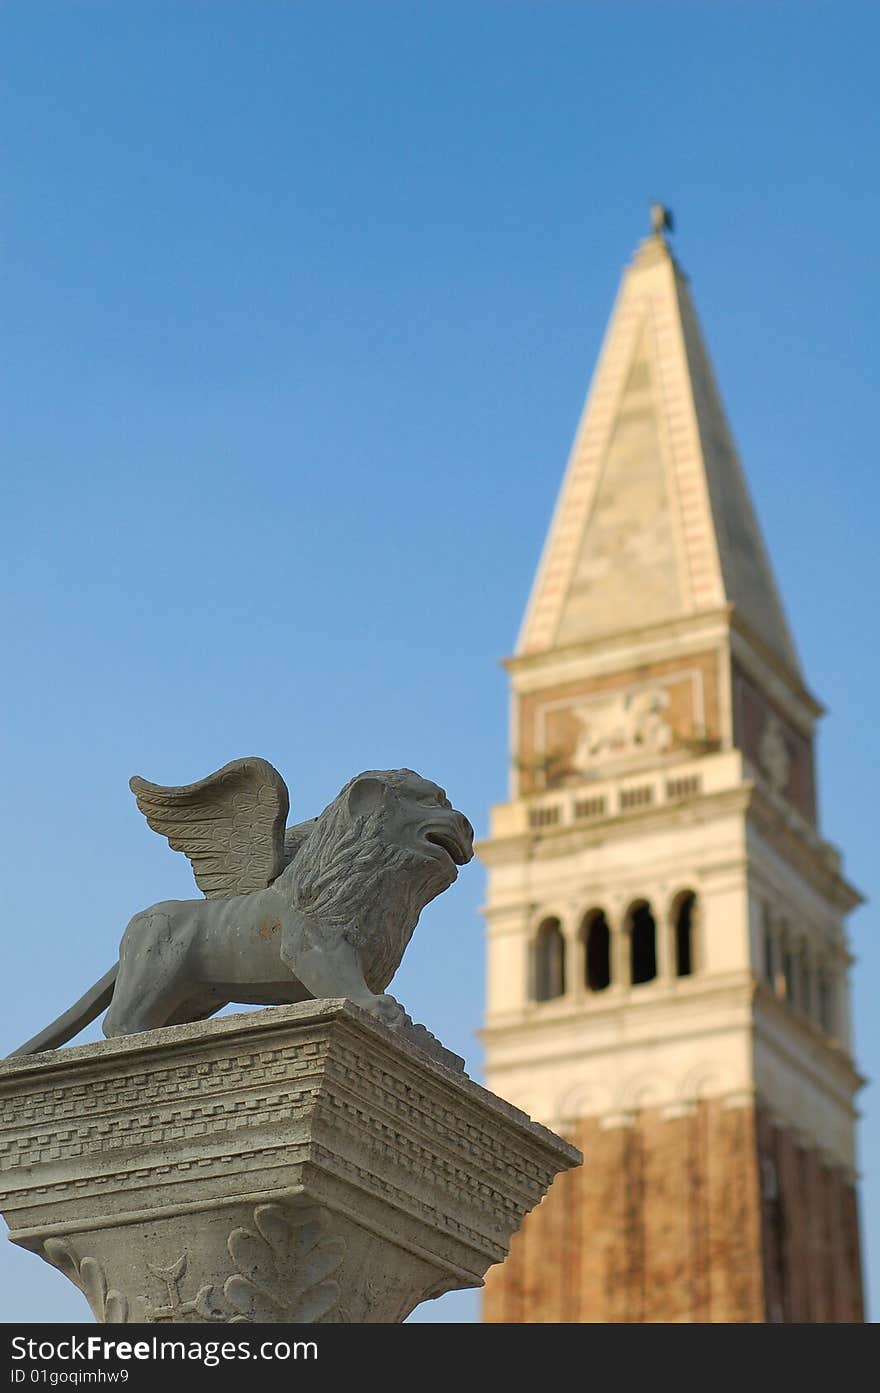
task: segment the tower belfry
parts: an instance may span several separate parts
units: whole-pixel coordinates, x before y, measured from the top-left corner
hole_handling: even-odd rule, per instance
[[[846,914],[860,901],[817,825],[813,737],[821,706],[807,689],[685,278],[665,238],[671,215],[655,204],[651,232],[625,271],[579,427],[509,673],[511,684],[512,779],[510,801],[495,807],[481,856],[488,868],[487,1086],[574,1140],[585,1154],[585,1166],[558,1179],[487,1283],[484,1318],[490,1321],[840,1321],[863,1319],[854,1144],[854,1095],[862,1083],[851,1058]]]

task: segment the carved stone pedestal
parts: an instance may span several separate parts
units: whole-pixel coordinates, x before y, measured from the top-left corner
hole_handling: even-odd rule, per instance
[[[0,1205],[14,1241],[45,1258],[83,1289],[98,1322],[400,1322],[422,1301],[451,1289],[480,1286],[486,1269],[504,1258],[513,1232],[542,1197],[556,1173],[581,1162],[577,1151],[512,1107],[347,1002],[333,999],[233,1016],[0,1063]]]

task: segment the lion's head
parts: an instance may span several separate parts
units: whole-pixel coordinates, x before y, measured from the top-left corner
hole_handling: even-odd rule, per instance
[[[288,830],[288,849],[294,859],[282,875],[291,888],[293,907],[308,917],[318,932],[341,933],[358,948],[365,979],[371,991],[382,993],[395,973],[423,908],[457,879],[458,867],[473,858],[473,830],[467,818],[451,806],[443,789],[411,770],[365,771],[351,780],[314,822]]]

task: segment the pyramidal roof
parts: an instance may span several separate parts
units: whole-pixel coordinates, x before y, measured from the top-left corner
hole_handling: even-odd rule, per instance
[[[764,644],[795,673],[800,673],[798,659],[685,278],[659,229],[644,241],[625,272],[577,434],[518,643],[517,654],[535,653],[731,605]]]

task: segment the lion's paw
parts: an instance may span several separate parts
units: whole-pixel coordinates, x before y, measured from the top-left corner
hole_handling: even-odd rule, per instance
[[[367,1006],[367,1009],[386,1025],[393,1029],[412,1025],[411,1019],[398,1001],[393,997],[386,994],[376,996]]]

